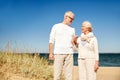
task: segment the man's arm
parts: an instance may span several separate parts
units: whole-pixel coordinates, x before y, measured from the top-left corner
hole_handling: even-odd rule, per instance
[[[76,45],[77,43],[78,36],[74,36],[72,42],[73,45]]]
[[[53,43],[49,43],[49,58],[50,60],[54,60],[53,49],[54,46]]]
[[[50,35],[49,44],[49,58],[50,60],[54,60],[53,50],[54,46],[55,38],[55,34],[56,30],[55,29],[55,24],[52,28]]]

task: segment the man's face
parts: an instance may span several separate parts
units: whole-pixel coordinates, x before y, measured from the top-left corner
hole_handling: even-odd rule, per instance
[[[70,25],[74,19],[74,15],[69,13],[65,15],[65,21],[66,21],[68,25]]]

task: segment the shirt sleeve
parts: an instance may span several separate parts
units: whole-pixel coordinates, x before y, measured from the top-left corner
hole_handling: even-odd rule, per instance
[[[55,31],[56,33],[55,29],[55,25],[54,25],[51,30],[50,34],[49,43],[54,43],[55,39]]]
[[[95,58],[98,62],[99,58],[98,45],[97,38],[95,36],[89,43],[88,42],[86,46],[90,49],[93,49],[95,54]]]
[[[93,38],[95,39],[94,42],[94,46],[95,58],[98,62],[99,60],[99,54],[98,47],[98,43],[97,38]]]
[[[73,27],[73,36],[75,36],[75,29]]]

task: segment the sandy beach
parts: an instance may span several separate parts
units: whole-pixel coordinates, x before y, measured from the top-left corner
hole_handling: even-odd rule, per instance
[[[99,69],[97,73],[97,80],[120,80],[120,67],[99,67]],[[9,72],[7,76],[9,76],[9,80],[33,80],[31,79],[22,77],[22,76],[14,74],[9,74]],[[79,80],[78,73],[78,66],[74,66],[74,71],[73,80]],[[53,66],[49,66],[52,68],[53,68]]]
[[[97,80],[120,80],[120,67],[99,67],[99,69],[97,73]],[[78,77],[78,66],[74,66],[74,75],[73,80],[79,80]]]

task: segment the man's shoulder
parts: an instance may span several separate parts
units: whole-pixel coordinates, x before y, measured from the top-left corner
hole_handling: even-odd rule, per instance
[[[57,27],[61,26],[61,23],[56,23],[58,24],[54,24],[53,27],[53,28],[57,28]]]
[[[61,23],[56,23],[58,24],[54,24],[54,26],[58,26],[63,24]]]
[[[71,26],[63,24],[64,23],[57,23],[56,25],[55,23],[53,27],[56,28],[68,27],[66,28],[70,29],[75,30],[75,28]]]
[[[58,26],[58,24],[54,24],[52,28],[52,29],[56,29]]]

